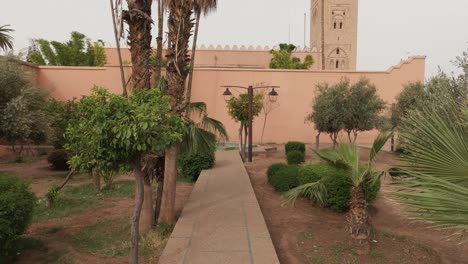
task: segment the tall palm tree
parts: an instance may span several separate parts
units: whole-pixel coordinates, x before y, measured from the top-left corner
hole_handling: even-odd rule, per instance
[[[411,215],[414,219],[430,223],[438,228],[449,229],[453,231],[455,235],[466,235],[468,228],[468,102],[461,106],[444,113],[440,108],[438,103],[433,106],[427,106],[421,110],[409,114],[404,121],[405,125],[400,128],[399,136],[404,142],[404,148],[409,151],[410,155],[405,155],[402,159],[406,164],[403,168],[410,177],[400,180],[395,184],[401,189],[393,195],[398,201],[407,206]],[[442,110],[447,111],[447,107]]]
[[[170,97],[170,102],[174,113],[182,116],[185,109],[184,95],[185,91],[185,83],[188,73],[188,67],[190,62],[190,58],[188,54],[189,42],[192,33],[193,21],[192,16],[194,0],[163,0],[164,7],[169,11],[168,26],[169,33],[168,36],[167,65],[166,70],[168,85],[168,93]],[[165,176],[160,218],[160,222],[171,223],[174,219],[175,198],[177,169],[177,159],[180,146],[174,145],[167,149],[165,155]]]
[[[10,34],[15,31],[14,30],[10,28],[9,29],[10,25],[2,25],[4,26],[0,26],[0,50],[4,50],[5,51],[8,49],[13,49],[13,38]]]
[[[129,39],[132,67],[132,84],[133,88],[143,88],[150,89],[150,79],[151,75],[149,59],[151,54],[151,30],[153,21],[151,17],[151,7],[154,0],[127,0],[128,10],[124,10],[122,14],[123,19],[129,26]]]
[[[163,36],[164,16],[164,6],[162,2],[162,0],[158,0],[157,2],[158,6],[158,35],[156,39],[157,46],[156,55],[155,79],[158,84],[161,76],[162,62],[163,40]]]
[[[382,171],[378,171],[373,167],[373,163],[378,153],[393,134],[393,132],[385,134],[380,134],[374,142],[369,155],[368,161],[364,164],[359,161],[359,150],[356,144],[352,143],[340,143],[336,149],[331,150],[315,151],[316,154],[324,161],[338,167],[347,169],[349,173],[347,175],[350,179],[352,183],[350,209],[347,216],[348,226],[348,230],[352,238],[357,239],[361,244],[363,253],[368,252],[369,248],[370,224],[369,218],[368,205],[365,199],[362,188],[365,183],[376,184],[380,178],[385,173]],[[302,185],[290,191],[284,195],[288,201],[293,202],[300,196],[304,195],[312,198],[319,203],[322,203],[326,189],[320,180],[316,182]]]
[[[196,47],[197,43],[198,35],[200,20],[202,13],[206,16],[209,12],[217,8],[217,0],[195,0],[194,3],[194,11],[196,19],[195,26],[194,37],[192,47],[191,59],[189,77],[186,96],[186,100],[189,104],[191,97],[192,84],[193,78],[193,74],[195,59]]]

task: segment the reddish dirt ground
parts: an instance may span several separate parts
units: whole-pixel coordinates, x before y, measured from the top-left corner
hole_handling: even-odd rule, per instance
[[[94,209],[85,210],[84,212],[67,217],[58,219],[54,219],[33,223],[26,232],[26,235],[39,239],[44,242],[44,248],[22,252],[15,261],[14,264],[44,263],[44,258],[56,252],[66,252],[62,255],[76,264],[81,263],[103,263],[107,264],[122,263],[128,263],[128,257],[109,257],[92,254],[76,248],[64,239],[64,238],[77,232],[82,228],[92,223],[101,218],[118,217],[124,215],[129,215],[129,220],[133,210],[134,204],[134,200],[130,198],[102,198],[106,206],[98,210]],[[31,184],[31,188],[39,197],[44,195],[52,184],[59,185],[62,183],[67,172],[58,172],[50,170],[44,156],[26,159],[25,163],[12,163],[7,161],[5,154],[2,156],[0,150],[0,154],[3,158],[0,162],[0,171],[9,173],[18,176]],[[192,190],[194,184],[177,182],[176,210],[177,214],[180,213]],[[88,175],[76,175],[67,185],[77,185],[92,181]],[[151,259],[140,260],[141,263],[157,263],[160,252],[155,252]],[[53,234],[48,234],[43,231],[56,226],[63,226],[63,229]],[[115,180],[131,179],[131,175],[121,175]]]
[[[374,230],[371,251],[368,255],[360,256],[355,253],[352,239],[347,236],[345,215],[315,206],[307,199],[298,199],[295,205],[285,205],[279,193],[275,192],[267,182],[266,171],[270,164],[278,162],[286,162],[283,148],[278,145],[278,151],[269,157],[255,157],[253,163],[246,165],[254,189],[259,202],[281,263],[287,264],[304,263],[406,263],[410,264],[419,263],[423,264],[438,263],[468,263],[468,244],[460,245],[455,241],[447,241],[447,234],[432,230],[421,224],[409,221],[404,215],[401,207],[386,197],[391,188],[385,184],[392,180],[386,177],[378,199],[370,208]],[[396,163],[393,155],[386,152],[380,152],[375,164],[381,169],[386,169]],[[314,154],[307,152],[307,162],[313,162],[318,161]],[[367,159],[369,149],[361,149],[361,159]]]

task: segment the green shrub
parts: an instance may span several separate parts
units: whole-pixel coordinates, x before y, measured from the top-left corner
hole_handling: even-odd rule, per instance
[[[294,151],[299,151],[305,154],[305,144],[301,142],[291,141],[285,145],[285,154],[287,155],[289,152]]]
[[[68,160],[68,155],[66,151],[64,150],[55,150],[48,155],[47,159],[52,168],[56,170],[67,170],[69,169]]]
[[[214,165],[215,161],[215,157],[214,152],[208,153],[199,152],[197,153],[192,153],[184,154],[179,157],[178,163],[180,171],[182,176],[193,180],[193,182],[197,180],[202,170],[211,169]]]
[[[287,160],[288,164],[292,165],[296,164],[300,164],[305,162],[305,156],[304,152],[293,150],[287,154]]]
[[[298,186],[297,176],[299,171],[299,166],[295,165],[287,165],[280,168],[275,172],[268,178],[269,182],[274,188],[276,191],[280,192],[284,192],[289,190]]]
[[[300,168],[298,178],[299,185],[316,182],[325,176],[334,175],[339,174],[340,170],[336,168],[325,163],[316,163],[312,164],[308,164]]]
[[[301,185],[314,182],[323,179],[322,182],[327,190],[327,193],[324,197],[324,207],[332,209],[339,212],[344,212],[348,210],[351,197],[352,181],[347,176],[347,171],[343,169],[340,169],[325,163],[318,163],[314,164],[309,164],[299,169],[298,180],[298,184]],[[380,189],[380,180],[378,180],[375,185],[365,184],[362,189],[367,202],[372,203],[376,198]]]
[[[19,179],[15,177],[3,174],[0,174],[0,256],[5,255],[13,247],[16,240],[27,228],[31,222],[35,200],[35,196],[30,189],[30,187]]]
[[[267,176],[268,180],[279,170],[283,168],[289,167],[288,166],[288,165],[284,163],[276,163],[269,166],[267,172]]]

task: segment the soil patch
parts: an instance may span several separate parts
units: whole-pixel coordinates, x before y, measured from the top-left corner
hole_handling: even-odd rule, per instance
[[[279,162],[285,162],[284,147],[278,146],[278,151],[269,157],[255,157],[253,163],[246,163],[246,167],[273,241],[276,250],[281,263],[338,263],[419,263],[423,264],[438,263],[468,263],[468,245],[460,245],[455,241],[447,241],[447,234],[432,230],[423,225],[409,221],[404,215],[400,206],[386,197],[391,188],[386,185],[392,180],[385,176],[379,197],[371,208],[372,221],[374,229],[372,249],[368,256],[360,256],[353,250],[355,242],[347,235],[345,215],[336,213],[328,209],[319,208],[306,199],[298,199],[295,205],[285,205],[279,193],[275,192],[266,180],[266,171],[269,165]],[[382,169],[388,169],[397,163],[393,155],[382,151],[377,158],[376,165]],[[314,154],[307,150],[307,162],[314,162],[318,161]],[[369,149],[361,149],[361,156],[364,161],[368,157]]]

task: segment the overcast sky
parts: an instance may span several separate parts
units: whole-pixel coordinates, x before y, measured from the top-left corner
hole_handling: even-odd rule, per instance
[[[358,70],[385,70],[410,55],[424,55],[428,56],[426,76],[428,77],[437,71],[438,66],[449,72],[455,70],[450,61],[468,48],[468,21],[467,16],[468,0],[447,0],[443,1],[429,0],[359,0],[358,52]],[[218,45],[276,45],[281,42],[289,42],[303,47],[304,39],[304,12],[307,16],[306,43],[309,43],[310,0],[219,0],[217,11],[202,21],[200,32],[199,43]],[[16,30],[14,33],[16,52],[27,47],[30,38],[41,38],[64,41],[68,39],[71,31],[79,31],[94,39],[101,39],[110,44],[113,44],[113,33],[108,0],[18,0],[12,1],[0,0],[0,25],[9,24]]]

